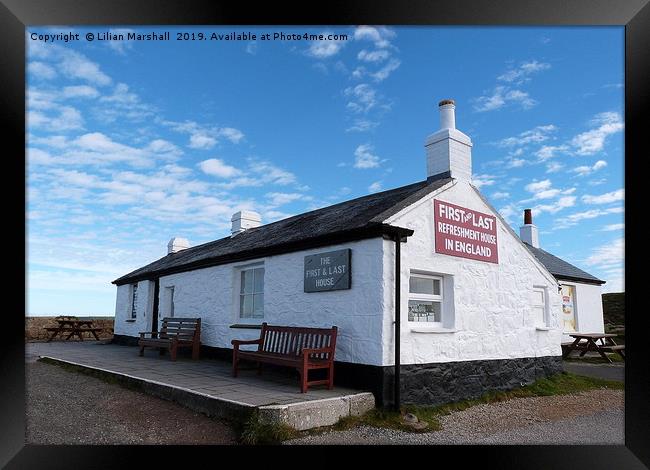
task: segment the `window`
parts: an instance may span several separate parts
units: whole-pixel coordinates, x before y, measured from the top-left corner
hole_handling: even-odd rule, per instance
[[[531,307],[532,305],[533,317],[535,326],[539,326],[546,327],[547,325],[546,300],[547,296],[545,287],[539,287],[535,286],[533,289]]]
[[[167,291],[167,303],[168,301],[167,310],[167,316],[172,317],[174,317],[174,290],[175,290],[174,286],[168,286],[170,287],[166,287]]]
[[[563,327],[564,331],[572,332],[576,332],[576,298],[575,287],[572,285],[566,285],[561,285],[562,305],[562,311]]]
[[[138,284],[136,284],[138,283],[132,284],[131,289],[132,296],[131,309],[131,319],[135,319],[137,315],[137,310],[138,288]]]
[[[240,287],[239,316],[243,319],[255,319],[264,317],[264,275],[265,271],[264,267],[255,267],[246,269],[240,271]]]
[[[411,274],[409,281],[408,320],[411,322],[427,322],[430,324],[438,324],[442,326],[443,307],[442,277],[419,274]]]

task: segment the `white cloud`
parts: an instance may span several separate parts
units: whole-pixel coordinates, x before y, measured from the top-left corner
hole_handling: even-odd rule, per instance
[[[562,218],[556,219],[554,229],[564,229],[575,225],[582,220],[591,219],[606,215],[625,212],[623,207],[613,207],[606,209],[592,209],[574,213]]]
[[[369,193],[373,193],[381,191],[382,187],[382,182],[380,181],[375,181],[377,182],[373,182],[368,188]]]
[[[607,137],[623,130],[624,126],[620,114],[616,112],[604,112],[596,115],[589,124],[598,127],[580,134],[574,137],[571,142],[577,155],[592,155],[603,150]]]
[[[322,40],[316,40],[311,43],[307,51],[307,55],[321,59],[331,57],[337,54],[345,46],[345,41],[341,40],[331,40],[326,39]],[[320,34],[327,36],[333,34],[331,31],[325,31]]]
[[[217,140],[214,137],[198,132],[191,135],[189,140],[188,147],[195,149],[211,149],[217,144]]]
[[[245,49],[246,53],[253,55],[256,55],[258,46],[257,41],[252,41],[248,42]]]
[[[496,183],[496,176],[491,175],[487,174],[481,174],[477,175],[472,175],[472,183],[475,187],[479,189],[484,186],[490,186]]]
[[[110,77],[100,70],[99,65],[88,59],[85,55],[69,49],[60,48],[60,59],[58,67],[62,74],[70,78],[84,80],[94,84],[102,86],[109,85],[112,81]]]
[[[616,224],[609,224],[604,226],[601,230],[602,231],[620,231],[624,230],[626,224],[622,223],[618,223]]]
[[[154,166],[156,162],[161,160],[166,161],[174,160],[180,156],[181,152],[176,146],[169,142],[161,139],[157,139],[150,142],[141,149],[116,142],[103,133],[95,132],[84,134],[70,141],[61,136],[54,136],[44,139],[34,139],[34,143],[46,145],[60,152],[52,156],[50,163],[62,165],[74,165],[105,166],[113,164],[124,163],[134,167],[143,168]]]
[[[497,86],[490,94],[482,96],[476,99],[474,107],[475,111],[482,112],[490,111],[499,109],[509,104],[516,104],[520,106],[524,109],[529,109],[533,107],[537,104],[537,101],[531,98],[528,93],[517,89],[510,89],[509,87],[501,86]]]
[[[602,269],[605,269],[612,266],[618,266],[622,264],[624,260],[625,243],[624,238],[619,238],[608,243],[596,248],[590,256],[586,259],[585,263],[590,266],[596,266]]]
[[[98,111],[97,117],[103,120],[111,122],[117,120],[122,120],[125,118],[135,121],[142,121],[154,115],[155,110],[152,106],[142,103],[138,95],[129,90],[129,86],[123,83],[118,83],[114,88],[111,95],[102,96],[99,101],[108,105]]]
[[[232,166],[228,165],[219,159],[213,158],[200,162],[199,166],[203,172],[209,175],[216,176],[223,178],[231,178],[237,176],[242,173],[238,169]]]
[[[267,161],[250,158],[248,161],[248,165],[241,175],[228,182],[218,183],[217,186],[221,188],[230,190],[239,187],[257,187],[269,184],[285,186],[297,184],[297,178],[293,173],[278,167]],[[301,191],[309,189],[307,186],[295,186]]]
[[[350,98],[350,100],[347,104],[347,108],[354,113],[367,113],[375,107],[378,104],[377,91],[368,84],[360,84],[353,87],[349,87],[344,90],[344,95]]]
[[[362,25],[356,28],[354,34],[354,39],[360,41],[370,41],[374,43],[375,47],[380,48],[386,48],[391,46],[390,40],[396,36],[395,32],[385,27],[379,27]]]
[[[373,148],[370,144],[362,144],[357,147],[354,153],[355,157],[355,162],[353,166],[359,169],[364,169],[375,168],[380,166],[381,160],[378,156],[371,153]]]
[[[564,145],[555,146],[551,145],[545,145],[538,149],[535,154],[539,161],[545,161],[549,159],[554,157],[558,153],[565,153],[569,150],[568,146]]]
[[[276,207],[288,204],[295,201],[302,200],[311,200],[311,197],[305,195],[300,193],[288,193],[276,192],[266,193],[266,196],[269,200],[269,207]]]
[[[532,207],[533,214],[540,214],[546,212],[554,214],[565,208],[571,207],[575,205],[576,200],[576,196],[563,196],[556,201],[552,203],[548,204],[543,204]]]
[[[518,147],[530,144],[536,144],[548,140],[553,132],[557,131],[557,127],[553,125],[545,125],[541,126],[538,126],[532,129],[525,131],[514,137],[505,138],[495,143],[500,147]]]
[[[48,65],[43,62],[37,61],[33,61],[28,63],[28,73],[30,74],[30,78],[43,79],[51,79],[57,76],[56,70],[52,67]]]
[[[67,86],[63,88],[63,92],[62,94],[64,98],[94,98],[99,96],[99,92],[93,87],[85,85],[80,85],[78,86]]]
[[[127,50],[132,49],[133,45],[133,41],[128,41],[128,33],[135,33],[135,30],[126,28],[117,28],[108,30],[114,37],[122,37],[123,39],[110,40],[103,43],[115,52],[121,55],[126,55]]]
[[[229,127],[205,126],[192,121],[179,122],[169,121],[164,121],[163,124],[168,126],[173,130],[177,132],[189,134],[189,138],[188,147],[195,149],[203,149],[208,150],[219,144],[219,139],[223,138],[235,144],[239,143],[245,136],[243,132],[235,128]]]
[[[559,171],[563,168],[564,168],[564,164],[558,162],[552,161],[553,162],[548,162],[546,165],[547,171],[546,169],[546,173],[555,173]]]
[[[532,193],[536,193],[550,189],[552,185],[552,182],[548,179],[544,180],[530,183],[524,187],[526,190]]]
[[[68,106],[62,106],[55,110],[59,113],[47,115],[39,111],[32,111],[28,113],[27,120],[28,126],[43,129],[52,132],[57,132],[82,129],[84,120],[80,112],[75,108]]]
[[[518,67],[510,69],[496,79],[507,82],[516,82],[521,83],[524,81],[529,80],[529,75],[540,71],[549,69],[551,66],[547,63],[541,63],[535,60],[523,63]]]
[[[381,62],[385,60],[390,56],[390,51],[384,50],[368,51],[364,49],[358,53],[357,58],[362,61],[367,62]]]
[[[370,74],[376,81],[382,81],[387,78],[391,73],[399,68],[401,62],[397,59],[391,58],[387,64],[378,71]]]
[[[379,125],[379,122],[373,121],[366,119],[355,119],[352,126],[348,127],[345,132],[364,132],[369,131],[375,128]]]
[[[510,197],[510,194],[507,192],[496,192],[492,194],[492,198],[496,200],[502,199],[506,199]]]
[[[582,196],[582,201],[588,204],[606,204],[620,201],[624,200],[624,189],[620,189],[615,191],[596,196],[587,195]]]
[[[603,160],[598,160],[594,165],[590,166],[579,166],[572,169],[571,171],[576,173],[580,176],[585,176],[590,174],[598,170],[607,166],[607,163]]]
[[[52,164],[54,161],[50,154],[47,152],[37,148],[28,147],[26,152],[27,160],[29,165],[37,164],[48,165]]]

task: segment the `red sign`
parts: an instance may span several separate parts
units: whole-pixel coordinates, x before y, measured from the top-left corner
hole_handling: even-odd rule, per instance
[[[434,200],[435,252],[460,257],[489,262],[498,264],[498,254],[496,217],[442,201]]]

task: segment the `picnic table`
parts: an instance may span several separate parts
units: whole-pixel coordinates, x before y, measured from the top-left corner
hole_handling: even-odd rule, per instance
[[[59,326],[44,328],[51,333],[51,334],[47,341],[48,343],[58,335],[63,337],[65,333],[69,334],[64,338],[67,342],[72,336],[76,336],[83,342],[83,333],[86,332],[90,333],[94,336],[96,340],[100,339],[96,333],[104,328],[93,327],[93,320],[81,320],[74,316],[60,316],[55,319]]]
[[[576,339],[571,343],[566,346],[563,354],[563,358],[567,358],[574,350],[581,350],[580,357],[582,357],[589,351],[593,351],[597,352],[610,363],[612,363],[611,359],[604,353],[609,352],[616,352],[625,360],[625,345],[617,345],[613,338],[617,336],[616,334],[598,333],[575,333],[568,335]]]

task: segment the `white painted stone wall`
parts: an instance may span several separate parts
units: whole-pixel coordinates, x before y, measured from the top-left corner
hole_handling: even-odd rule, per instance
[[[390,219],[390,223],[415,230],[415,234],[402,247],[402,363],[407,364],[560,355],[561,331],[559,323],[561,300],[555,279],[534,258],[517,237],[498,221],[499,265],[434,253],[433,197],[486,213],[492,212],[468,183],[460,181],[439,193],[433,193]],[[159,319],[168,315],[167,287],[174,286],[175,316],[200,316],[202,320],[202,344],[229,349],[231,339],[251,339],[259,337],[259,330],[229,328],[234,324],[243,322],[238,316],[238,295],[236,285],[240,267],[263,262],[265,269],[265,321],[271,324],[323,327],[339,326],[336,360],[371,365],[393,365],[394,336],[394,242],[378,238],[267,257],[257,260],[212,267],[166,276],[160,279]],[[408,323],[408,276],[411,269],[445,275],[445,310],[453,313],[447,326],[452,332],[415,332]],[[344,248],[352,248],[352,289],[317,293],[303,293],[304,256]],[[140,282],[140,295],[137,322],[126,322],[130,315],[130,290],[128,285],[119,286],[117,292],[115,333],[135,337],[139,331],[150,331],[153,282]],[[537,330],[529,306],[533,285],[547,286],[550,330]]]
[[[560,280],[561,284],[574,286],[576,295],[575,303],[576,325],[576,331],[583,333],[604,333],[604,323],[602,303],[602,287],[599,285],[587,284]],[[575,339],[568,336],[571,332],[567,332],[563,334],[563,342],[573,341]]]
[[[499,265],[435,253],[433,197],[488,214],[491,210],[467,182],[457,181],[440,192],[435,192],[390,218],[387,222],[416,231],[402,247],[401,292],[401,363],[405,364],[550,356],[560,356],[562,333],[559,320],[561,301],[555,278],[536,260],[515,234],[506,228],[497,217],[497,232]],[[453,310],[452,324],[446,323],[447,331],[439,330],[423,332],[423,323],[408,323],[409,273],[411,269],[445,276],[444,296],[446,303],[443,308]],[[384,365],[394,365],[394,242],[385,240],[384,245],[384,300],[385,310],[383,334],[384,353],[383,360]],[[547,311],[550,318],[550,330],[541,330],[536,327],[530,306],[533,286],[547,286]]]
[[[265,321],[271,324],[316,327],[330,327],[336,325],[339,329],[336,352],[336,360],[364,364],[381,365],[383,348],[381,342],[382,333],[383,305],[382,278],[383,246],[382,239],[378,238],[267,257],[262,259],[212,267],[161,277],[160,285],[159,320],[167,315],[166,287],[174,286],[175,317],[202,317],[201,341],[204,345],[223,348],[231,348],[231,339],[254,339],[259,337],[259,330],[230,328],[232,324],[245,323],[238,317],[239,297],[235,289],[240,267],[263,262],[265,269],[265,289],[264,320],[249,321],[258,324]],[[303,293],[304,256],[346,248],[352,249],[351,262],[352,274],[351,289],[327,292]],[[128,316],[128,286],[119,286],[116,314],[116,333],[135,336],[135,331],[144,331],[124,321]]]
[[[154,283],[150,281],[140,281],[138,284],[138,295],[135,321],[131,321],[131,305],[132,297],[130,284],[117,286],[116,307],[114,325],[114,334],[138,337],[140,332],[145,331],[151,331],[151,313],[153,310],[153,301]]]

